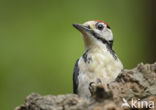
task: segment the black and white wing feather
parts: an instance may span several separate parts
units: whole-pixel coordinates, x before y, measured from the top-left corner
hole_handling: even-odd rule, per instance
[[[74,69],[73,78],[73,91],[76,95],[78,93],[77,88],[78,90],[78,86],[79,80],[78,82],[79,69],[79,65],[78,67],[79,58],[76,62]]]

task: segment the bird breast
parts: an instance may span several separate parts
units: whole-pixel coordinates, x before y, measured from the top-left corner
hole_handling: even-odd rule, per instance
[[[93,49],[88,51],[86,56],[88,61],[85,62],[83,58],[81,57],[79,64],[80,70],[80,76],[82,73],[83,77],[84,75],[91,81],[95,81],[97,78],[102,80],[103,83],[108,83],[114,80],[118,75],[123,67],[122,64],[118,58],[116,59],[114,59],[113,55],[106,49]]]

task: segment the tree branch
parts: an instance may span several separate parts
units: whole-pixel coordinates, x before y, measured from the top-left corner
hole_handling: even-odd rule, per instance
[[[90,89],[93,97],[89,99],[84,99],[79,97],[79,96],[72,94],[53,96],[54,95],[41,96],[38,94],[33,93],[27,97],[23,105],[19,106],[15,110],[156,110],[156,63],[152,64],[146,64],[140,63],[136,68],[129,70],[123,70],[114,82],[111,83],[105,87],[104,86],[100,84],[98,85],[94,85],[94,89]],[[147,101],[147,102],[153,101],[155,104],[155,109],[154,108],[150,108],[149,103],[147,108],[144,103],[144,106],[142,107],[137,104],[134,108],[131,102],[133,98],[138,103],[142,101]],[[128,104],[130,106],[122,106],[123,102]]]

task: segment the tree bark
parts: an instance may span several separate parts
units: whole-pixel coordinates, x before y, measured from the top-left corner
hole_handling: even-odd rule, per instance
[[[20,106],[15,108],[15,110],[156,110],[156,63],[152,64],[146,64],[140,63],[136,68],[129,70],[124,69],[119,75],[114,82],[112,82],[106,87],[99,85],[95,85],[95,91],[92,91],[94,95],[89,99],[85,99],[78,96],[79,95],[72,94],[60,95],[56,96],[52,95],[42,96],[36,93],[34,93],[28,96],[25,100],[24,104],[20,105]],[[103,91],[101,96],[98,91],[98,90]],[[148,102],[146,103],[141,103],[143,102]],[[155,105],[151,105],[149,104],[154,104]],[[136,103],[132,103],[132,101],[134,102]]]

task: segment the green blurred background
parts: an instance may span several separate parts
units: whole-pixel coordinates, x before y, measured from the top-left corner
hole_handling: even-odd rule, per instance
[[[32,92],[36,92],[43,95],[50,94],[57,94],[72,93],[72,75],[73,69],[76,59],[82,55],[84,51],[83,42],[79,32],[72,27],[72,23],[82,23],[89,20],[102,20],[108,23],[112,29],[115,39],[114,48],[117,54],[123,63],[125,68],[134,68],[139,62],[152,63],[156,60],[155,45],[156,38],[155,29],[155,4],[149,0],[92,0],[49,0],[17,0],[7,1],[0,0],[0,106],[1,110],[9,110],[13,109],[18,105],[24,102],[25,97]]]

